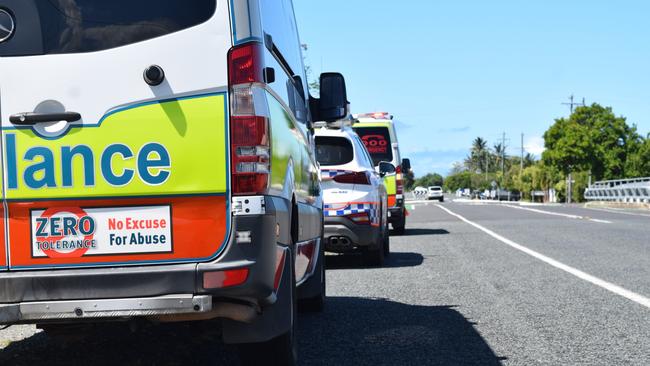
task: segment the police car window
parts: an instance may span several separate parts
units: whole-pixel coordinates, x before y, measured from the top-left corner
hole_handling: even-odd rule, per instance
[[[341,165],[346,164],[352,161],[354,157],[354,150],[351,143],[348,139],[341,137],[333,137],[317,136],[315,140],[316,148],[316,157],[318,162],[323,166]]]
[[[373,164],[372,159],[369,155],[364,145],[358,136],[355,139],[355,143],[357,147],[359,157],[364,167],[372,169],[373,168]]]
[[[216,9],[216,0],[192,0],[191,6],[184,0],[112,0],[108,1],[88,0],[0,0],[0,7],[9,9],[16,17],[16,24],[24,24],[16,28],[16,32],[12,39],[0,45],[0,56],[10,56],[77,53],[99,51],[143,41],[179,31],[202,23],[211,18]]]
[[[358,127],[354,129],[366,147],[372,158],[374,166],[378,166],[381,161],[391,162],[393,158],[390,135],[388,128],[382,127]]]

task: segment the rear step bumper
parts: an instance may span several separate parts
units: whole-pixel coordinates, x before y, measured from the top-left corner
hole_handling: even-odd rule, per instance
[[[210,312],[212,308],[212,297],[207,295],[196,296],[192,295],[169,295],[160,297],[86,300],[56,301],[29,302],[5,305],[0,305],[0,323],[8,324],[29,321],[100,318],[108,318],[142,316],[174,315],[192,313],[197,314]]]

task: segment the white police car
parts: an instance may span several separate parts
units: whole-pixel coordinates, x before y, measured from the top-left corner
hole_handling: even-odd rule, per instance
[[[315,131],[316,156],[320,166],[324,204],[324,233],[325,251],[343,253],[361,251],[367,264],[374,265],[382,265],[390,250],[389,243],[387,192],[382,179],[384,175],[394,173],[395,168],[391,163],[382,162],[376,172],[372,159],[358,135],[344,123],[340,128],[322,127]]]

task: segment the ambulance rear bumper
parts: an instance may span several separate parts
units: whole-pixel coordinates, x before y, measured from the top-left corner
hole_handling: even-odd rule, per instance
[[[212,309],[212,297],[205,295],[195,296],[189,295],[170,295],[157,297],[145,298],[104,299],[88,300],[52,301],[29,302],[14,304],[0,305],[0,323],[5,324],[28,322],[66,320],[70,319],[127,318],[138,316],[153,316],[209,313]]]

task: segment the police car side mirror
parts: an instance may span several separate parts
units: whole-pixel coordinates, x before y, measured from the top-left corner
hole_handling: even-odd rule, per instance
[[[392,174],[396,172],[396,169],[394,165],[389,162],[385,162],[383,161],[379,163],[379,170],[380,176],[384,177],[384,176],[388,174]]]
[[[318,120],[329,122],[333,122],[345,118],[348,113],[348,106],[346,85],[343,75],[339,73],[324,73],[320,75],[320,98],[318,104]]]

